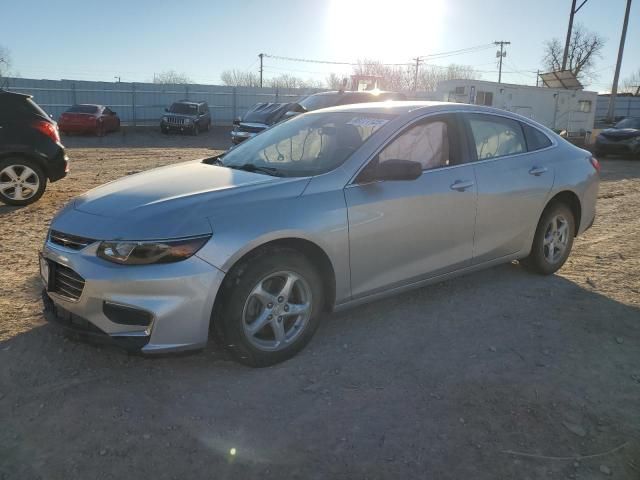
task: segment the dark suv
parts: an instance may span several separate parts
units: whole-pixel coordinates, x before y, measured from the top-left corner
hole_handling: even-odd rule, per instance
[[[253,107],[242,117],[234,121],[235,126],[231,134],[232,143],[237,144],[254,136],[268,127],[302,113],[325,108],[343,105],[392,100],[407,100],[403,93],[382,91],[328,91],[309,95],[297,103],[258,103]]]
[[[54,182],[67,175],[69,167],[68,158],[61,143],[57,124],[33,101],[31,96],[0,90],[0,201],[10,205],[24,206],[37,201],[43,194],[48,180]]]
[[[160,125],[162,133],[169,133],[169,131],[173,131],[188,132],[195,135],[202,131],[209,131],[211,124],[211,117],[208,106],[206,102],[197,102],[186,100],[181,100],[172,104],[169,108],[165,108],[165,113],[162,118]]]

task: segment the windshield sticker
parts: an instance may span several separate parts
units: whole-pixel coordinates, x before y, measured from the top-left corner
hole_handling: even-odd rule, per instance
[[[386,119],[365,117],[355,117],[346,124],[350,125],[362,127],[380,127],[389,121]]]

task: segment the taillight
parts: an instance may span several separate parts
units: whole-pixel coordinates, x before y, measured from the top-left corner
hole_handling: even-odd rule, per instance
[[[50,138],[55,142],[60,143],[60,136],[56,125],[52,123],[41,120],[33,122],[32,126],[40,132]]]
[[[595,170],[599,173],[600,173],[601,167],[600,163],[595,157],[591,156],[590,158],[590,162]]]

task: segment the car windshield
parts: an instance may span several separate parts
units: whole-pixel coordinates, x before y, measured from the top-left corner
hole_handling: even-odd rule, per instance
[[[197,113],[197,104],[175,103],[171,105],[169,111],[172,113],[194,115]]]
[[[318,110],[318,109],[331,107],[336,105],[340,97],[340,94],[324,94],[322,95],[311,95],[305,98],[298,103],[308,111]]]
[[[629,128],[634,129],[640,129],[640,118],[626,118],[616,123],[615,128],[621,129],[625,129]]]
[[[97,113],[98,109],[98,107],[93,105],[75,105],[68,109],[67,112],[72,113],[77,113],[92,114]]]
[[[230,168],[242,169],[279,176],[295,177],[316,175],[330,171],[342,164],[355,151],[377,130],[396,115],[361,112],[329,112],[331,113],[304,114],[266,130],[253,138],[232,149],[222,157],[222,164]]]

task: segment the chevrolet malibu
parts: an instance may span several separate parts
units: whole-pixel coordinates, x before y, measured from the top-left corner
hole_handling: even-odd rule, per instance
[[[509,112],[473,105],[420,102],[340,106],[305,114],[269,129],[223,155],[151,170],[98,187],[71,201],[53,220],[40,258],[46,317],[89,339],[104,341],[147,354],[203,348],[210,335],[218,339],[241,363],[263,367],[290,358],[308,343],[325,313],[512,260],[539,274],[549,275],[561,268],[570,253],[575,236],[582,234],[594,221],[600,165],[589,153],[571,145],[540,124]]]

